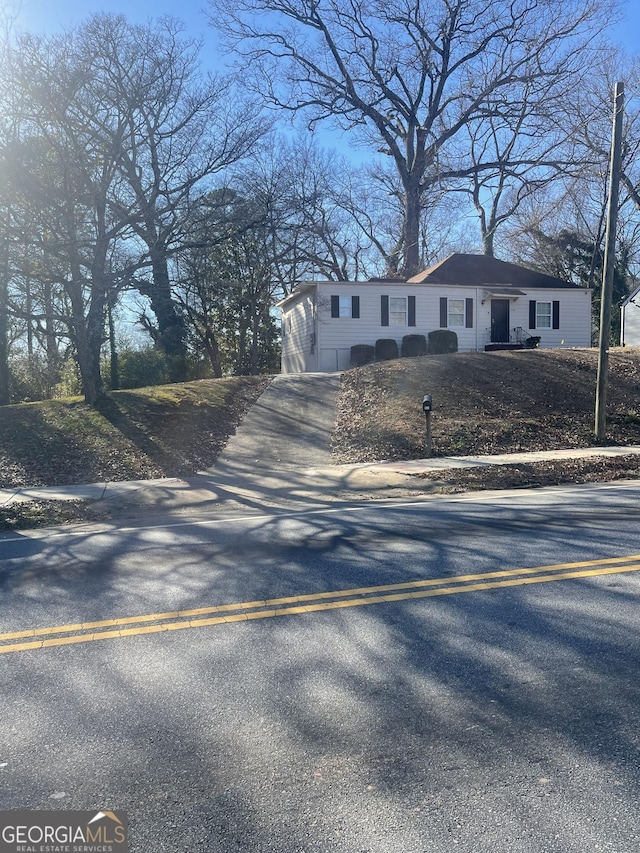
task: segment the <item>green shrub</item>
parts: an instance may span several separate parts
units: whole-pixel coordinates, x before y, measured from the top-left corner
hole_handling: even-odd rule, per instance
[[[82,395],[82,386],[80,370],[76,361],[72,357],[67,357],[60,368],[59,379],[53,390],[52,398],[57,398]]]
[[[24,353],[11,355],[9,363],[10,398],[12,403],[32,402],[50,399],[60,376],[59,367],[51,366],[43,354],[28,355]]]
[[[374,361],[375,355],[375,348],[373,345],[365,344],[360,344],[358,345],[352,345],[350,352],[350,365],[354,367],[364,366]]]
[[[386,339],[377,339],[375,346],[375,355],[377,360],[388,360],[397,359],[399,356],[399,352],[397,342],[393,339],[384,338]]]
[[[161,352],[151,347],[147,347],[139,350],[126,350],[119,354],[118,361],[119,384],[121,389],[128,389],[167,384],[170,380],[170,366],[168,358]]]
[[[421,334],[409,334],[402,337],[401,352],[401,357],[417,357],[427,354],[427,342],[425,336]]]
[[[435,354],[454,353],[458,351],[458,340],[457,335],[454,331],[446,329],[440,329],[429,332],[428,337],[428,350],[429,354]]]

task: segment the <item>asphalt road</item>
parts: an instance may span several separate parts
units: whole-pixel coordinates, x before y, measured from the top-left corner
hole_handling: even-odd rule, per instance
[[[637,851],[639,834],[640,654],[638,603],[640,592],[639,484],[619,484],[388,504],[369,503],[303,512],[198,518],[118,529],[81,528],[39,532],[0,539],[0,685],[0,808],[125,810],[133,852],[430,853]]]

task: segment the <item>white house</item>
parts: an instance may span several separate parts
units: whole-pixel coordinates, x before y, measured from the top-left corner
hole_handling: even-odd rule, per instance
[[[622,346],[640,346],[640,287],[637,287],[621,304],[621,342]]]
[[[455,254],[408,280],[374,279],[364,282],[339,282],[321,281],[301,283],[280,303],[282,332],[282,372],[330,372],[349,368],[351,345],[374,344],[379,338],[394,338],[400,348],[404,335],[425,334],[442,327],[456,331],[459,351],[481,351],[490,345],[517,345],[532,337],[540,337],[539,347],[591,347],[591,291],[581,286],[484,255]]]

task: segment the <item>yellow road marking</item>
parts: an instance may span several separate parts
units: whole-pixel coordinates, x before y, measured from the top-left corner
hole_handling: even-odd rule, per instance
[[[164,632],[291,615],[298,615],[329,610],[520,586],[541,583],[640,571],[639,554],[625,557],[557,564],[541,567],[488,572],[378,586],[373,586],[223,605],[153,614],[35,629],[0,634],[0,654]],[[21,643],[9,643],[9,640],[42,637]],[[209,618],[185,618],[206,616],[213,613],[222,614]],[[91,629],[110,627],[116,629],[97,631]],[[161,622],[161,624],[143,624],[149,622]],[[68,634],[58,638],[54,634]]]
[[[188,609],[103,620],[24,630],[0,634],[0,642],[17,639],[30,638],[61,633],[73,633],[93,629],[162,621],[213,614],[301,603],[307,601],[342,598],[375,593],[435,586],[450,583],[458,584],[487,579],[527,575],[581,568],[640,561],[640,554],[623,557],[557,564],[540,567],[496,571],[464,575],[445,578],[428,579],[378,586],[372,586],[259,600],[198,608]]]

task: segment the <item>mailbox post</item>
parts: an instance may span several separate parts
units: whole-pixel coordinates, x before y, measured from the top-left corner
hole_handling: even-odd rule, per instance
[[[423,409],[426,419],[426,453],[427,457],[431,457],[431,447],[432,443],[431,432],[431,423],[432,401],[431,395],[425,395],[423,399]]]

